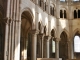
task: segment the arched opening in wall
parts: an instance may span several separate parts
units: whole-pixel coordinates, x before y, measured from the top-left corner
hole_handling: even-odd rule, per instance
[[[56,44],[55,37],[55,32],[53,28],[51,31],[51,35],[52,37],[50,41],[50,58],[55,58],[55,42]]]
[[[31,35],[30,31],[32,28],[32,17],[30,13],[31,12],[25,11],[24,11],[21,16],[21,33],[20,46],[20,60],[30,60],[31,56]]]
[[[79,58],[80,60],[80,33],[78,32],[77,32],[74,37],[74,42],[73,40],[74,44],[73,42],[74,50],[74,58],[78,59]]]
[[[60,36],[61,39],[59,43],[59,57],[63,59],[61,60],[65,60],[68,59],[68,47],[67,38],[67,34],[63,31]]]
[[[63,18],[63,12],[64,11],[60,10],[60,18]]]
[[[80,18],[80,10],[78,10],[78,18]]]
[[[77,12],[78,11],[74,10],[74,19],[78,18],[77,17]]]
[[[1,12],[0,13],[0,60],[4,60],[4,49],[5,37],[5,24],[3,20],[3,16]]]
[[[66,10],[64,10],[64,18],[68,18],[66,17],[67,15],[66,14]]]

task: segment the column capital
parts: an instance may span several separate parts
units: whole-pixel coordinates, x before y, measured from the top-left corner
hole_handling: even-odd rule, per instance
[[[55,38],[55,39],[58,43],[61,39],[62,38]]]
[[[51,38],[51,36],[44,36],[47,41],[49,41]]]
[[[33,34],[38,34],[39,31],[35,29],[33,30],[31,30],[30,33]]]
[[[5,17],[4,19],[3,17],[4,23],[9,24],[12,22],[11,19],[12,18]]]
[[[41,39],[45,36],[43,35],[45,34],[41,33],[37,35],[39,36],[39,38]]]

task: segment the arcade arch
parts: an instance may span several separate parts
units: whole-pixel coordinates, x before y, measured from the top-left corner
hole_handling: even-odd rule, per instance
[[[68,43],[68,38],[66,33],[63,31],[60,36],[61,39],[59,43],[59,57],[63,59],[63,60],[68,59],[68,45],[67,41]],[[62,51],[63,51],[63,52],[62,53]]]
[[[21,15],[21,32],[20,45],[20,58],[21,56],[20,60],[25,60],[26,59],[30,60],[31,56],[31,36],[30,32],[32,29],[32,19],[33,19],[30,13],[28,12],[30,11],[24,11]]]

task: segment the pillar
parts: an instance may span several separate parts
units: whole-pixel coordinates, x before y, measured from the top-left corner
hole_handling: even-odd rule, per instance
[[[45,42],[45,47],[44,45],[45,49],[43,50],[47,52],[44,52],[44,56],[45,58],[49,58],[50,52],[49,48],[50,50],[49,44],[50,46],[49,42],[51,38],[52,37],[47,36],[46,35],[44,40],[45,40],[44,44]]]
[[[48,37],[47,42],[47,58],[49,58],[49,52],[50,54],[49,49],[50,49],[49,46],[49,42],[51,38],[52,37]]]
[[[40,34],[41,44],[41,56],[43,59],[43,43],[44,35],[42,34]]]
[[[31,44],[32,42],[31,47],[31,60],[36,60],[36,53],[37,41],[37,31],[36,30],[32,30],[31,32],[32,36],[32,39]]]
[[[70,52],[71,54],[70,49],[71,51],[70,46],[70,41],[69,40],[67,41],[68,45],[68,59],[70,59]]]
[[[57,58],[59,58],[59,44],[60,38],[56,38],[56,46],[55,53],[56,51],[55,56]]]
[[[8,60],[11,60],[11,47],[12,47],[11,43],[12,41],[11,36],[12,32],[11,34],[12,27],[11,29],[12,25],[12,22],[10,18],[9,22],[10,20],[9,27],[9,36],[8,40],[9,38],[8,45]]]
[[[7,60],[8,58],[8,36],[9,28],[8,30],[9,26],[9,22],[10,12],[10,1],[12,0],[7,0],[7,9],[6,18],[4,19],[5,21],[5,26],[6,24],[5,31],[5,41],[4,54],[4,60]]]
[[[74,48],[73,43],[73,41],[71,40],[70,46],[71,46],[70,50],[71,48],[71,59],[74,59],[74,53],[73,46]]]
[[[7,22],[6,23],[5,34],[5,42],[4,53],[4,60],[8,59],[8,36],[9,28],[8,30],[9,26],[9,22],[6,18]]]
[[[39,47],[38,55],[40,56],[37,57],[42,58],[43,58],[43,42],[44,36],[41,32],[39,35],[38,33],[38,37]]]
[[[20,60],[20,35],[21,25],[21,21],[17,20],[15,20],[15,33],[14,31],[15,35],[14,33],[15,36],[14,39],[15,37],[14,41],[15,39],[14,44],[14,60]]]

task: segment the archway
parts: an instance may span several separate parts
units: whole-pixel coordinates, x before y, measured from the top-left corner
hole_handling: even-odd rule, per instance
[[[74,53],[73,51],[74,54],[74,58],[76,59],[80,59],[80,34],[78,30],[75,34],[73,44],[74,48],[73,46],[74,50],[73,49]]]
[[[31,54],[31,36],[30,31],[32,28],[32,17],[28,11],[24,11],[21,16],[21,33],[20,46],[20,60],[30,60]]]
[[[63,31],[60,36],[61,39],[59,43],[59,57],[63,59],[61,60],[65,60],[68,59],[68,45],[67,41],[68,37],[67,39],[67,34]]]

